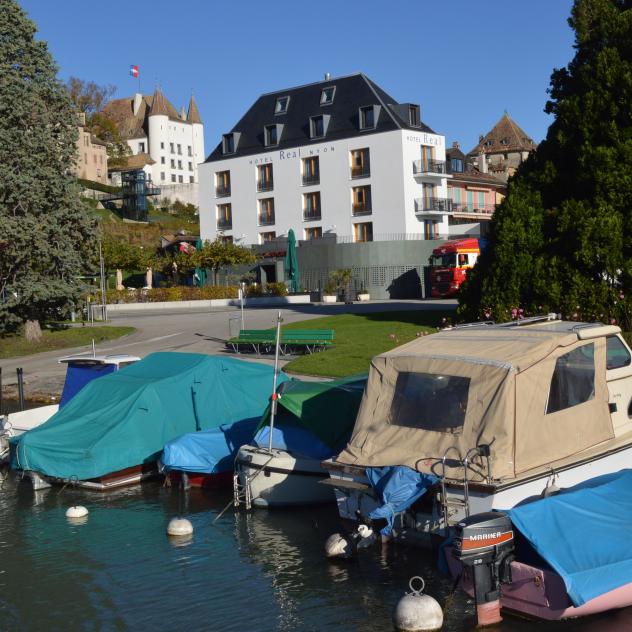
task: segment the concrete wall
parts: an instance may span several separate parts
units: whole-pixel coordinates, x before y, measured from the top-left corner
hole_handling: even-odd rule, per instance
[[[297,251],[301,281],[304,290],[313,291],[323,287],[333,270],[350,267],[353,271],[352,293],[355,300],[355,292],[363,286],[370,294],[372,299],[424,298],[429,295],[428,279],[425,270],[433,249],[446,242],[442,241],[411,240],[409,241],[391,241],[350,244],[328,244],[316,242],[301,244]]]

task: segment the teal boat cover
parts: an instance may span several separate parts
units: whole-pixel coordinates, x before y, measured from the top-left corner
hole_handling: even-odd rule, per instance
[[[62,409],[42,425],[12,440],[12,468],[32,470],[54,477],[84,480],[98,477],[127,468],[156,460],[166,443],[186,433],[215,428],[221,425],[260,416],[268,403],[273,383],[273,368],[266,365],[228,358],[186,353],[162,352],[149,355],[143,360],[88,384]]]

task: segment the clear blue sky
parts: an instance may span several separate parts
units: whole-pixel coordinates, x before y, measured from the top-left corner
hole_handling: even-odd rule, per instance
[[[207,155],[261,93],[321,80],[325,71],[337,76],[362,71],[400,102],[420,102],[423,121],[450,142],[457,139],[468,152],[500,117],[505,109],[538,142],[545,136],[550,119],[543,111],[552,68],[565,66],[573,56],[573,34],[567,23],[572,0],[363,0],[320,0],[312,4],[295,0],[232,0],[188,0],[182,3],[164,0],[112,0],[102,3],[79,0],[18,0],[38,26],[38,37],[47,41],[60,69],[61,79],[72,76],[118,86],[117,97],[134,94],[138,83],[128,75],[130,63],[140,66],[142,92],[151,93],[158,80],[165,94],[177,108],[186,104],[193,89],[204,121]]]

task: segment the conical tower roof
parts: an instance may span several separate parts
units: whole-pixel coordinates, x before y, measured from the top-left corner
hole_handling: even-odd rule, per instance
[[[536,148],[536,144],[512,118],[505,112],[501,118],[492,129],[484,136],[480,140],[477,146],[470,151],[468,155],[514,152],[519,151],[531,151]]]
[[[188,108],[187,121],[191,123],[197,123],[201,124],[202,123],[198,108],[195,100],[193,95],[191,95],[190,103]]]
[[[154,93],[150,111],[148,116],[157,115],[162,115],[169,116],[169,112],[166,100],[159,88],[156,88]]]

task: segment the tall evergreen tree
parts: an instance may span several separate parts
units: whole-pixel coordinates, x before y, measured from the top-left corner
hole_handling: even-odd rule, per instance
[[[80,276],[94,252],[94,223],[87,215],[81,203],[73,167],[77,152],[76,143],[77,135],[76,114],[64,85],[56,78],[57,69],[45,43],[34,39],[36,28],[14,0],[0,0],[0,331],[10,331],[25,323],[28,338],[37,338],[40,334],[39,321],[60,317],[81,294]]]
[[[545,111],[555,116],[546,138],[509,183],[508,194],[492,219],[489,245],[467,282],[461,295],[459,310],[461,316],[470,319],[490,317],[497,320],[507,320],[517,308],[527,312],[559,311],[569,318],[606,320],[615,319],[627,329],[631,329],[629,293],[632,288],[632,0],[575,0],[569,23],[575,31],[575,56],[567,67],[553,72]]]

